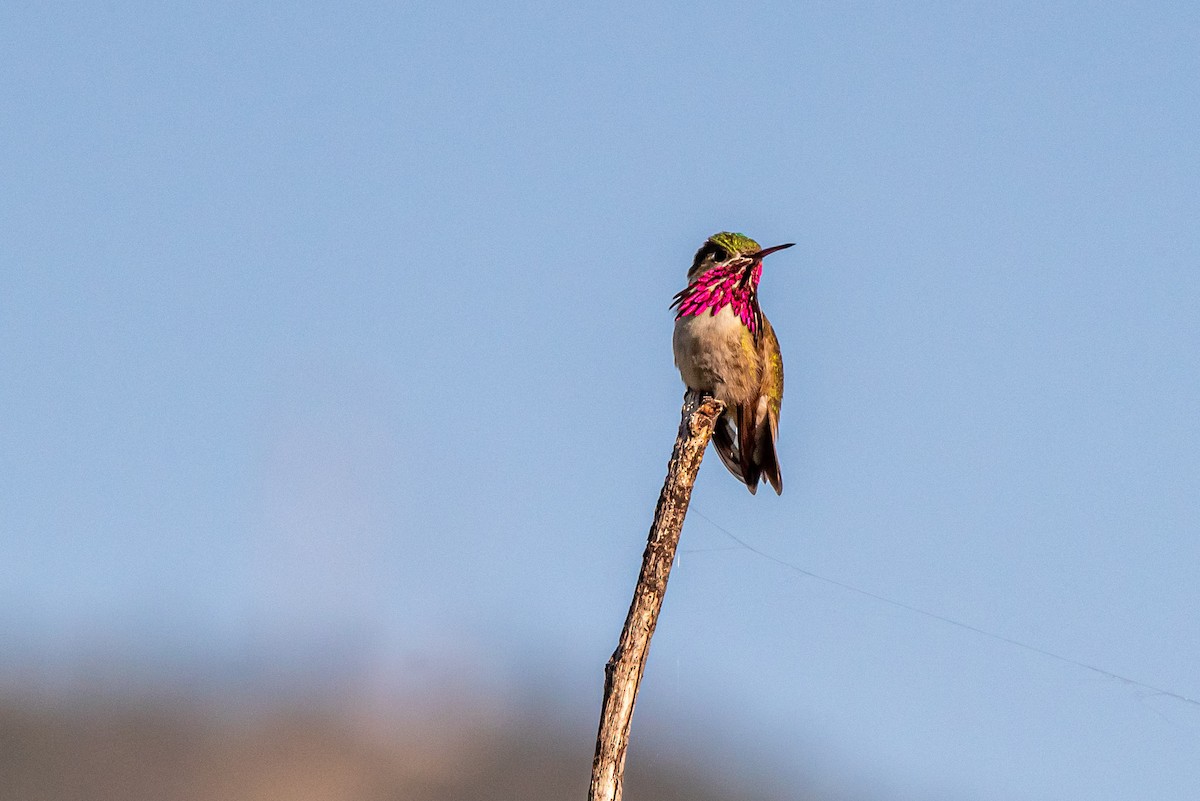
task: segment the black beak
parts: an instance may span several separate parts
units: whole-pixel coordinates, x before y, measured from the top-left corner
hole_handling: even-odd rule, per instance
[[[748,254],[747,257],[750,261],[740,282],[740,286],[745,286],[748,282],[755,266],[760,263],[765,256],[780,250],[792,247],[796,243],[787,243],[764,249],[752,254]]]
[[[766,248],[748,256],[755,262],[759,261],[766,256],[777,251],[792,247],[796,243],[788,243]]]

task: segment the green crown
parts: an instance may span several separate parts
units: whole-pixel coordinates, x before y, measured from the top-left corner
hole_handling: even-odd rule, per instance
[[[757,242],[741,233],[729,232],[721,232],[711,236],[708,241],[721,247],[731,255],[739,255],[759,252],[761,248]]]

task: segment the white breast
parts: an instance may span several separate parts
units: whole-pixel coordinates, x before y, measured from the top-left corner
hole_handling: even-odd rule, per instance
[[[689,388],[710,392],[722,396],[725,382],[735,374],[742,374],[749,366],[741,364],[747,358],[743,340],[747,333],[746,328],[728,305],[714,315],[705,312],[700,315],[682,317],[676,321],[673,339],[675,361],[684,382]]]

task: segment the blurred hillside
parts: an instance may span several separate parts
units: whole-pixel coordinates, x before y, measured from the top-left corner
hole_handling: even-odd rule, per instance
[[[420,711],[392,713],[297,701],[270,704],[268,708],[182,696],[131,697],[128,693],[87,692],[50,697],[8,690],[0,700],[0,798],[4,801],[184,801],[463,801],[477,799],[584,799],[586,794],[593,735],[539,710],[518,714],[480,698],[422,698]],[[688,761],[665,753],[655,735],[636,731],[626,780],[626,798],[692,801],[842,798],[847,796],[780,790],[780,780],[722,768],[720,760]]]

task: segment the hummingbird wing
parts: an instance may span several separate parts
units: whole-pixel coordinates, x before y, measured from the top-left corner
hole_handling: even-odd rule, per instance
[[[778,341],[773,328],[763,316],[763,334],[761,354],[762,374],[759,399],[756,408],[753,459],[760,469],[762,474],[778,494],[782,494],[782,477],[775,444],[778,437],[778,423],[784,388],[783,364]]]

